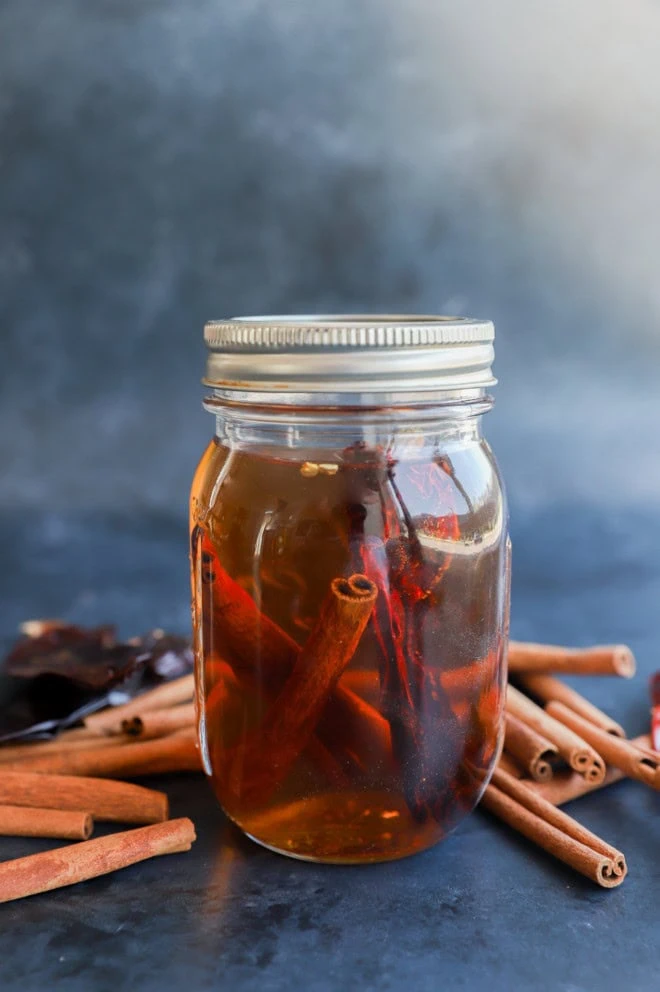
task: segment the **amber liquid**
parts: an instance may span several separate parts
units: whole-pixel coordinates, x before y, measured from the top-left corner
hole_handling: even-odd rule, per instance
[[[477,803],[500,748],[503,699],[502,647],[508,609],[505,525],[494,493],[476,483],[473,501],[458,480],[460,452],[451,461],[421,450],[419,458],[396,459],[361,445],[341,451],[307,452],[294,461],[290,450],[229,450],[216,441],[208,449],[196,474],[192,497],[193,606],[202,737],[208,773],[224,810],[250,837],[271,848],[300,858],[343,863],[389,860],[420,851],[439,841]],[[308,672],[298,659],[311,634],[317,639],[320,613],[334,579],[361,573],[378,588],[376,604],[352,656],[341,672],[328,673],[325,656],[308,661]],[[309,687],[309,713],[286,712],[287,684],[295,668],[298,686]]]

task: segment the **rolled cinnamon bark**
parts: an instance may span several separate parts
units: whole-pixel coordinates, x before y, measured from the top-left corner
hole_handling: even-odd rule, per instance
[[[174,732],[195,726],[195,707],[193,703],[188,703],[161,710],[148,711],[143,714],[121,720],[119,732],[130,737],[137,737],[141,740],[147,740],[166,736]]]
[[[452,699],[468,697],[473,697],[477,688],[483,683],[486,664],[484,659],[478,659],[470,664],[454,669],[443,669],[439,674],[439,679],[443,689]]]
[[[602,757],[591,745],[562,722],[555,720],[549,712],[543,710],[513,686],[509,685],[507,691],[507,711],[526,723],[556,746],[559,753],[573,769],[595,783],[602,782],[605,775],[605,763]]]
[[[87,729],[100,734],[111,732],[123,721],[150,711],[162,709],[192,701],[194,693],[194,676],[191,674],[162,684],[153,689],[141,694],[124,704],[97,712],[85,718],[84,724]]]
[[[551,780],[544,782],[527,781],[526,785],[539,796],[556,806],[560,806],[615,783],[626,777],[623,771],[608,766],[604,779],[598,785],[590,782],[577,772],[570,770],[556,772]]]
[[[511,673],[598,675],[616,675],[621,677],[630,678],[635,674],[636,664],[632,651],[625,645],[614,645],[600,646],[583,649],[511,641],[508,650],[508,668]]]
[[[6,770],[35,772],[50,775],[56,774],[101,777],[137,777],[152,774],[202,770],[201,757],[197,747],[194,729],[189,732],[181,731],[164,738],[142,742],[129,743],[114,747],[101,746],[95,749],[55,753],[33,758],[26,758],[16,762],[7,762],[2,765],[2,774]]]
[[[553,771],[551,761],[558,756],[558,749],[554,744],[531,727],[509,712],[506,716],[505,731],[505,748],[530,776],[537,781],[546,781],[552,777]]]
[[[524,775],[524,771],[511,755],[510,755],[504,750],[501,754],[497,764],[500,768],[511,776],[517,779],[521,779]]]
[[[556,806],[560,806],[620,781],[626,777],[624,772],[617,768],[608,765],[604,780],[598,784],[590,783],[582,776],[571,770],[556,772],[551,781],[543,783],[531,781],[526,782],[527,787]],[[650,744],[650,735],[643,735],[630,742],[641,748],[648,748]]]
[[[380,702],[381,691],[379,675],[377,671],[371,670],[355,670],[348,669],[342,676],[340,682],[340,686],[350,690],[366,701],[372,706],[378,706]]]
[[[79,811],[69,811],[10,805],[0,805],[0,835],[66,839],[73,840],[88,840],[93,832],[93,819],[90,813]]]
[[[58,755],[109,747],[116,747],[130,742],[133,738],[123,735],[109,738],[94,736],[70,739],[57,737],[47,741],[39,741],[18,745],[0,745],[0,769],[4,765],[47,756]]]
[[[323,744],[327,743],[327,750],[333,753],[341,751],[350,757],[350,763],[355,764],[364,771],[373,768],[374,764],[388,759],[391,755],[391,735],[389,723],[369,702],[347,688],[337,685],[327,701],[318,721],[316,733]],[[342,743],[338,749],[338,740]]]
[[[268,710],[261,726],[255,730],[244,748],[238,748],[242,774],[239,789],[242,798],[248,801],[264,802],[285,778],[291,766],[303,750],[312,736],[319,718],[343,671],[352,658],[372,612],[377,595],[377,587],[365,576],[357,574],[347,578],[337,578],[333,580],[328,594],[322,605],[315,625],[284,687]]]
[[[547,708],[549,714],[583,737],[598,749],[608,764],[620,769],[629,777],[640,781],[654,789],[660,789],[660,753],[640,746],[630,741],[616,737],[605,732],[559,702],[550,702]]]
[[[239,677],[244,674],[252,678],[256,658],[261,660],[260,675],[268,692],[280,692],[297,662],[302,649],[290,636],[258,609],[253,599],[222,567],[216,557],[212,542],[204,534],[201,544],[201,556],[212,598],[208,611],[222,618],[224,644]],[[391,753],[391,739],[388,721],[372,705],[348,688],[338,683],[327,701],[319,721],[318,736],[333,746],[340,735],[345,746],[365,767],[371,765],[375,759]]]
[[[217,727],[221,727],[222,748],[219,756],[211,758],[211,765],[219,769],[224,759],[224,748],[232,747],[252,729],[246,721],[246,710],[243,693],[249,692],[255,700],[261,697],[260,689],[253,678],[244,673],[239,681],[230,666],[222,661],[206,665],[212,678],[206,699],[202,704],[204,719],[200,735],[205,734],[210,748],[217,742]],[[336,742],[331,753],[318,736],[314,736],[309,742],[307,752],[311,762],[324,777],[329,785],[340,789],[350,786],[350,777],[345,769],[354,767],[353,756],[342,747],[343,742]],[[275,693],[269,693],[269,703],[277,697]]]
[[[152,857],[189,850],[195,839],[194,826],[189,819],[183,818],[163,823],[122,832],[18,859],[0,864],[0,902],[6,902],[74,884],[116,871]]]
[[[60,732],[54,740],[61,741],[66,741],[86,738],[89,739],[95,736],[94,732],[83,726],[77,726]]]
[[[624,880],[627,870],[624,855],[521,783],[497,768],[482,800],[484,806],[530,840],[596,883],[606,888],[616,887]]]
[[[548,675],[522,675],[519,681],[530,694],[546,704],[553,701],[559,701],[606,732],[625,739],[626,735],[622,727],[606,714],[575,690],[558,679]]]
[[[3,769],[0,775],[0,803],[21,806],[90,812],[95,820],[124,823],[147,824],[160,822],[167,819],[169,812],[168,798],[165,794],[133,784],[94,778],[7,771]]]

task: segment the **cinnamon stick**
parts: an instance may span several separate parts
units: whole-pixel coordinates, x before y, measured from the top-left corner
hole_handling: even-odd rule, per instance
[[[124,704],[97,712],[85,718],[84,724],[87,729],[101,734],[110,733],[123,721],[150,711],[162,709],[191,701],[194,694],[194,676],[191,674],[162,684],[153,689],[141,694]]]
[[[578,692],[558,679],[548,675],[523,675],[519,680],[527,691],[544,703],[548,703],[554,700],[562,703],[606,732],[625,739],[626,734],[621,726]]]
[[[188,703],[165,709],[150,711],[122,720],[120,725],[122,734],[146,740],[162,737],[183,729],[194,727],[195,723],[195,707],[193,703]]]
[[[291,672],[300,650],[299,645],[264,613],[260,612],[254,600],[228,573],[217,559],[213,545],[208,535],[201,532],[201,547],[195,550],[201,557],[202,584],[210,593],[207,612],[222,618],[222,645],[219,649],[231,658],[237,674],[244,672],[251,676],[256,662],[261,662],[262,675],[268,689],[278,690]]]
[[[513,777],[519,779],[524,776],[524,772],[520,765],[516,762],[514,758],[505,751],[503,751],[496,765]]]
[[[120,746],[133,740],[125,734],[121,736],[104,738],[95,736],[70,739],[62,739],[58,737],[51,740],[34,742],[17,745],[0,745],[0,766],[35,758],[103,748]]]
[[[50,775],[56,774],[101,777],[134,777],[169,772],[196,771],[202,770],[201,758],[196,743],[194,728],[190,732],[182,731],[163,738],[143,742],[129,743],[109,748],[102,745],[95,749],[54,753],[34,758],[25,758],[17,762],[7,762],[2,765],[2,770],[27,771]]]
[[[530,781],[525,784],[543,798],[555,805],[560,806],[620,781],[626,777],[624,771],[608,765],[604,780],[598,784],[590,783],[581,775],[571,770],[556,772],[551,781],[542,783]],[[643,735],[630,742],[641,748],[650,748],[650,735]]]
[[[602,782],[605,774],[605,763],[601,755],[582,738],[562,722],[555,720],[549,712],[543,710],[513,686],[509,685],[507,691],[507,711],[526,723],[544,737],[551,741],[556,747],[559,753],[572,768],[594,783]]]
[[[0,803],[20,806],[78,811],[87,809],[95,820],[124,823],[149,824],[166,820],[168,816],[168,799],[165,794],[133,784],[94,778],[7,771],[3,769],[0,775]]]
[[[19,836],[76,840],[88,840],[93,830],[93,819],[91,814],[80,811],[69,811],[9,805],[0,805],[0,836]]]
[[[389,722],[368,701],[341,685],[337,685],[329,698],[318,720],[317,733],[321,742],[327,742],[329,751],[336,752],[338,739],[340,735],[342,750],[364,771],[373,768],[375,763],[379,763],[391,756],[391,736]]]
[[[93,731],[91,731],[83,725],[59,732],[54,740],[62,741],[66,741],[78,739],[90,739],[96,736]],[[41,743],[48,743],[45,741]]]
[[[506,716],[505,729],[505,747],[509,753],[536,781],[545,781],[551,778],[553,773],[551,760],[558,756],[558,750],[554,744],[531,727],[509,712]]]
[[[485,659],[479,659],[467,665],[453,669],[444,669],[439,674],[440,684],[452,699],[475,696],[475,687],[480,686],[484,680],[484,671],[487,667]]]
[[[356,574],[348,578],[335,578],[320,610],[315,626],[309,636],[283,689],[267,712],[262,724],[253,734],[240,755],[243,771],[240,789],[242,798],[263,801],[282,783],[292,765],[312,736],[319,717],[343,671],[352,658],[372,612],[377,593],[375,585],[365,576]]]
[[[377,671],[360,669],[349,669],[342,676],[339,684],[343,687],[349,689],[373,706],[379,706],[381,692],[379,675]]]
[[[640,781],[654,789],[660,789],[660,753],[607,733],[559,702],[550,702],[547,708],[549,714],[583,737],[595,747],[609,764],[620,769],[629,777]]]
[[[632,651],[625,645],[599,646],[581,649],[511,641],[508,650],[508,666],[511,673],[595,675],[616,675],[621,677],[630,678],[635,674],[636,664]]]
[[[623,854],[529,789],[521,782],[501,771],[496,770],[482,800],[484,806],[534,843],[585,876],[605,888],[612,888],[620,885],[628,872]]]
[[[204,719],[200,725],[200,739],[206,739],[208,748],[213,752],[218,741],[218,730],[221,742],[220,753],[210,759],[210,764],[217,769],[222,765],[226,748],[230,748],[252,728],[246,722],[246,708],[240,689],[251,694],[253,699],[260,699],[260,688],[252,677],[244,673],[239,681],[230,666],[225,662],[212,662],[207,664],[205,679],[206,686],[212,686],[201,704]],[[349,787],[350,781],[346,768],[351,768],[354,763],[353,756],[341,742],[336,742],[332,752],[321,741],[317,735],[309,740],[307,751],[309,759],[330,785],[339,789]],[[271,703],[276,694],[269,693]]]
[[[569,769],[562,771],[556,772],[551,780],[544,782],[527,781],[526,783],[531,790],[555,806],[560,806],[617,782],[625,778],[625,773],[616,768],[608,767],[604,779],[598,784],[590,782],[577,772]]]
[[[189,850],[195,839],[194,826],[188,818],[182,818],[118,833],[18,859],[0,864],[0,902],[7,902],[70,885],[116,871],[152,857]]]
[[[259,663],[264,689],[269,693],[277,693],[282,689],[298,660],[301,648],[285,631],[259,610],[253,599],[220,565],[208,535],[202,534],[201,553],[204,584],[211,589],[213,614],[222,617],[223,645],[235,666],[237,675],[252,676],[255,664]],[[387,720],[371,705],[348,688],[338,683],[328,699],[318,727],[318,736],[334,748],[340,727],[343,742],[365,767],[373,764],[374,756],[381,757],[390,753],[390,729]]]

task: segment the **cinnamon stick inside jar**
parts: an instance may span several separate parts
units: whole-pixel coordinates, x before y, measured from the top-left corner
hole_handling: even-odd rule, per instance
[[[0,863],[0,902],[6,902],[71,885],[122,869],[156,856],[187,851],[195,840],[194,826],[189,819],[182,818],[118,833],[14,860]]]
[[[513,686],[509,685],[507,692],[507,711],[526,723],[540,734],[553,742],[559,753],[572,768],[594,783],[602,782],[605,775],[605,762],[598,752],[580,736],[563,723],[554,719],[550,713],[543,710]]]
[[[548,675],[537,674],[521,676],[519,680],[523,687],[532,695],[546,704],[553,701],[560,702],[606,732],[625,739],[626,735],[622,727],[578,692],[556,678]]]
[[[508,662],[509,672],[515,674],[562,674],[585,675],[616,675],[621,677],[630,678],[636,673],[636,663],[632,651],[625,645],[602,646],[580,649],[511,641],[508,650]]]
[[[621,884],[628,872],[624,855],[532,791],[523,783],[496,769],[482,801],[483,806],[536,844],[593,881],[605,888],[612,888]]]
[[[365,576],[357,574],[347,578],[335,578],[319,613],[317,622],[299,656],[293,670],[280,694],[267,712],[262,724],[243,748],[239,749],[235,759],[242,767],[242,777],[237,789],[244,800],[263,803],[286,777],[292,765],[308,743],[329,696],[352,657],[371,615],[377,594],[376,586]]]
[[[505,730],[505,747],[507,751],[525,770],[535,781],[546,781],[552,777],[552,768],[551,761],[558,757],[558,749],[553,743],[518,718],[509,713],[506,717]]]
[[[209,590],[212,603],[207,605],[206,612],[210,616],[221,617],[225,647],[233,662],[237,676],[252,677],[255,659],[261,659],[260,672],[265,690],[272,694],[281,691],[299,658],[301,648],[281,627],[260,611],[252,598],[227,572],[219,562],[208,537],[203,535],[196,553],[201,558],[202,585]],[[367,765],[374,761],[374,757],[388,754],[390,747],[389,724],[376,709],[349,688],[337,683],[326,702],[318,730],[321,741],[331,742],[333,747],[337,737],[337,727],[341,728],[341,737],[347,749],[362,763]]]
[[[254,712],[249,720],[243,707],[242,692],[249,690],[255,699],[258,695],[255,680],[244,674],[239,681],[232,669],[226,662],[217,661],[208,664],[204,683],[211,686],[200,707],[208,720],[222,727],[223,748],[234,748],[254,727]],[[341,757],[350,768],[354,755],[347,756],[344,748],[337,744],[332,754],[316,734],[307,744],[307,753],[314,766],[329,784],[337,788],[349,787],[350,781]],[[225,763],[222,755],[211,755],[211,763],[219,768]],[[207,746],[213,751],[218,742],[215,735],[211,733],[207,739]],[[276,698],[276,694],[270,694],[271,702]]]
[[[169,814],[168,797],[163,793],[134,784],[94,778],[7,771],[3,769],[0,775],[0,803],[19,806],[49,808],[72,811],[86,810],[90,812],[95,820],[124,823],[149,824],[166,820]]]

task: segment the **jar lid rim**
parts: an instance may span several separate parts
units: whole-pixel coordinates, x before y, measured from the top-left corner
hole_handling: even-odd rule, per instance
[[[490,320],[431,315],[368,314],[319,314],[239,317],[207,322],[203,338],[209,351],[204,382],[211,387],[235,391],[288,391],[301,394],[320,393],[390,393],[403,385],[414,393],[454,389],[485,388],[495,383],[492,374],[494,327]]]
[[[235,317],[207,322],[204,329],[204,340],[210,351],[243,350],[255,351],[269,350],[276,351],[305,348],[334,351],[339,348],[363,348],[374,349],[398,347],[431,347],[472,342],[493,342],[494,328],[492,321],[466,317],[414,314],[303,314],[299,315],[264,315]]]

